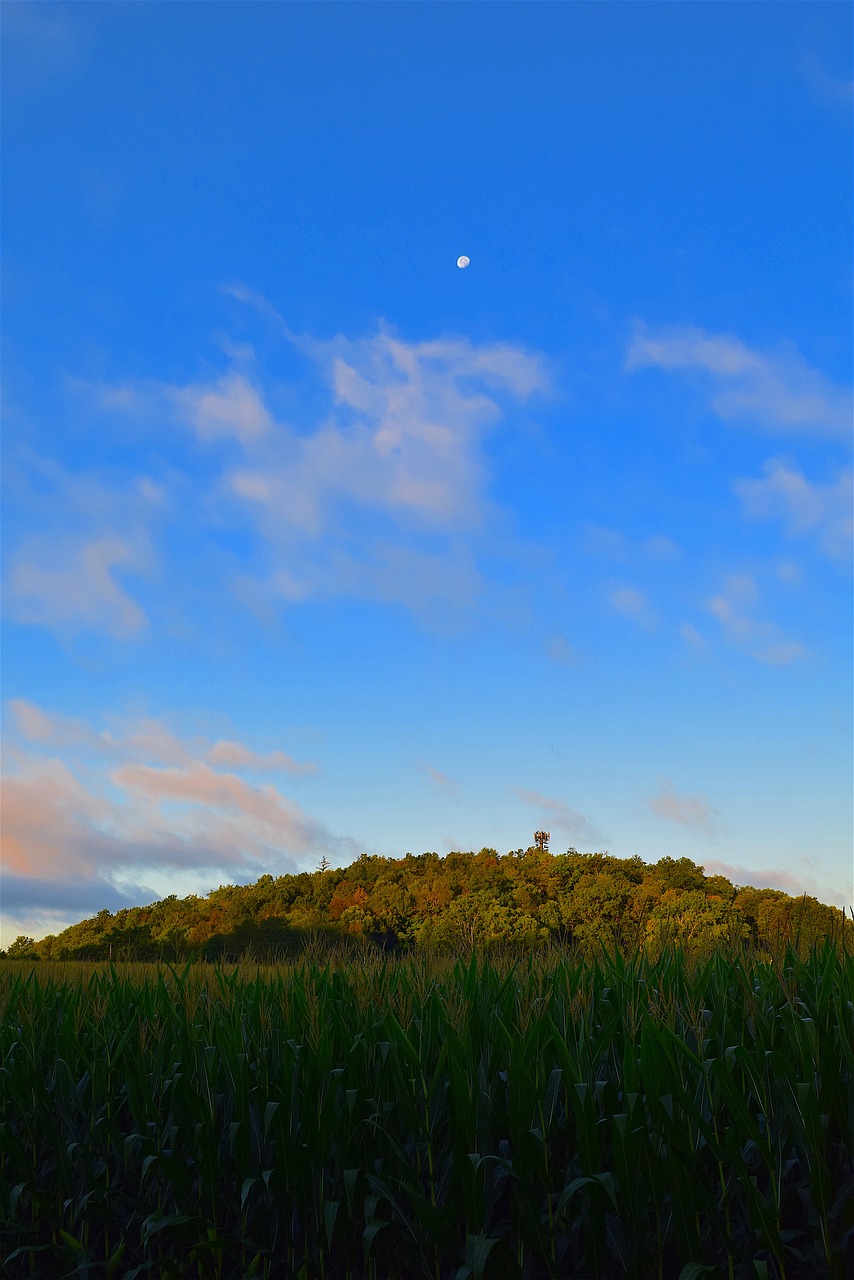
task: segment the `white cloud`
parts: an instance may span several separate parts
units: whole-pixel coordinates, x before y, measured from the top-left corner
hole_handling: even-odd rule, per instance
[[[732,335],[710,334],[694,326],[668,327],[652,333],[645,325],[638,325],[626,353],[625,366],[629,371],[651,366],[670,371],[697,372],[709,379],[714,389],[710,403],[713,411],[726,420],[745,417],[770,430],[848,438],[852,420],[851,390],[834,385],[826,376],[809,366],[793,346],[784,346],[778,353],[768,354],[752,349]]]
[[[709,835],[715,834],[718,829],[718,810],[703,796],[676,792],[669,780],[665,778],[661,782],[658,792],[647,800],[647,804],[654,815],[664,821],[680,825],[692,830]]]
[[[535,790],[515,787],[514,792],[520,800],[539,811],[541,816],[538,821],[548,820],[550,824],[567,833],[570,839],[583,843],[601,843],[602,836],[588,818],[563,801],[546,796]]]
[[[329,343],[305,342],[301,344],[321,368],[332,395],[331,414],[313,430],[300,436],[281,427],[269,450],[259,451],[264,491],[254,485],[246,492],[247,471],[237,472],[244,495],[265,503],[278,530],[289,528],[312,534],[326,532],[342,508],[389,514],[398,522],[412,521],[416,527],[444,532],[477,524],[483,513],[484,463],[480,447],[485,432],[500,420],[503,413],[495,393],[519,400],[549,385],[541,359],[506,345],[476,345],[463,338],[409,344],[383,331],[362,341],[339,338]]]
[[[708,602],[708,610],[717,619],[725,638],[729,643],[757,660],[770,665],[787,665],[805,655],[805,650],[801,644],[782,635],[776,625],[756,618],[753,610],[758,601],[758,587],[752,574],[728,574],[720,593]]]
[[[470,607],[484,590],[475,553],[495,513],[489,501],[485,441],[511,405],[550,388],[550,376],[543,357],[506,343],[475,343],[460,337],[408,343],[384,327],[368,338],[320,341],[291,334],[264,301],[236,287],[229,292],[258,306],[314,366],[322,384],[322,402],[309,425],[281,421],[272,410],[261,372],[245,350],[221,377],[183,387],[150,381],[133,387],[94,389],[102,407],[139,415],[169,411],[207,444],[228,436],[240,453],[221,462],[219,479],[205,499],[206,510],[223,523],[245,522],[257,533],[267,564],[263,580],[241,585],[243,597],[257,597],[260,591],[289,602],[346,595],[400,603],[428,615]]]
[[[852,507],[854,503],[854,489],[851,470],[841,471],[833,483],[824,485],[810,482],[802,473],[779,459],[771,459],[765,465],[764,479],[741,479],[735,482],[735,490],[743,502],[746,515],[753,519],[778,518],[785,524],[790,535],[814,534],[825,553],[837,559],[850,556],[854,534]]]

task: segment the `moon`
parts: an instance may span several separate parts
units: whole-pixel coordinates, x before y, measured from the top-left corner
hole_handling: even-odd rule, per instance
[[[462,269],[467,268],[470,264],[470,258],[462,254],[457,260],[456,264],[458,268]]]

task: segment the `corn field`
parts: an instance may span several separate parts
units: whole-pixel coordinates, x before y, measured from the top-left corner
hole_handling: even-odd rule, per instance
[[[854,961],[828,948],[803,959],[751,960],[717,955],[693,964],[682,955],[584,960],[539,954],[521,960],[366,959],[363,964],[307,958],[282,968],[242,968],[5,964],[0,971],[0,1229],[5,1260],[0,1277],[239,1280],[426,1280],[653,1279],[838,1278],[854,1274]]]

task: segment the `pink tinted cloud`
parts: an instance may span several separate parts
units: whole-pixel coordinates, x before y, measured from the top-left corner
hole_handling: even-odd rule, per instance
[[[60,760],[40,761],[21,774],[4,778],[2,790],[2,864],[5,870],[19,875],[49,878],[72,874],[91,876],[97,863],[87,844],[86,833],[109,817],[109,806],[84,786]]]
[[[11,767],[4,780],[3,858],[6,872],[37,879],[100,878],[107,884],[116,873],[138,879],[154,868],[294,869],[294,859],[326,853],[351,853],[351,841],[334,835],[304,813],[298,803],[269,783],[254,785],[225,768],[225,757],[241,767],[286,769],[294,762],[282,751],[259,753],[237,741],[182,740],[157,719],[138,720],[112,732],[98,731],[84,722],[49,714],[33,704],[18,699],[12,709],[24,745],[6,742]]]
[[[751,867],[714,860],[702,864],[706,875],[722,875],[739,887],[771,888],[780,890],[792,896],[800,896],[805,893],[821,901],[851,910],[854,903],[854,885],[850,884],[846,887],[831,886],[814,874],[814,868],[808,862],[804,871],[775,867]]]
[[[458,796],[461,791],[456,781],[427,761],[419,761],[418,766],[420,770],[429,780],[434,787],[453,796]]]
[[[24,699],[10,699],[7,704],[13,715],[19,731],[26,740],[33,743],[51,744],[56,746],[78,744],[93,736],[90,729],[83,721],[47,713],[35,704]]]
[[[649,798],[647,804],[654,815],[664,821],[676,824],[695,831],[713,834],[719,829],[718,812],[712,804],[703,796],[676,792],[666,778],[662,783],[658,793]]]
[[[207,757],[212,764],[228,766],[234,768],[246,768],[262,772],[285,772],[296,775],[317,773],[317,766],[310,763],[300,763],[282,751],[276,750],[266,753],[255,752],[240,742],[228,740],[221,740],[212,745]]]
[[[299,762],[280,748],[261,754],[238,740],[224,739],[211,743],[199,738],[189,742],[182,741],[161,719],[150,717],[120,721],[111,728],[96,732],[82,720],[49,713],[26,699],[11,699],[8,703],[20,734],[30,743],[60,747],[74,746],[113,759],[176,765],[186,764],[197,755],[212,765],[248,769],[257,772],[283,772],[298,776],[318,773],[317,765],[310,762]]]
[[[156,768],[148,765],[126,764],[110,774],[111,781],[124,790],[157,802],[177,801],[237,811],[274,829],[292,822],[298,807],[283,798],[272,785],[252,786],[234,774],[218,772],[203,762],[193,761],[185,768]]]
[[[546,796],[536,790],[514,787],[514,792],[524,803],[538,810],[541,815],[540,821],[547,819],[551,824],[567,833],[572,839],[588,843],[601,842],[602,837],[596,828],[588,818],[561,800]]]

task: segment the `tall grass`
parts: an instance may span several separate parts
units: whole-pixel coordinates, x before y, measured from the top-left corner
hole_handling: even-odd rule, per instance
[[[506,1278],[816,1278],[854,1275],[854,962],[829,950],[759,963],[716,955],[693,966],[681,956],[572,962],[542,953],[520,962],[369,959],[359,965],[309,959],[281,968],[46,965],[0,968],[0,1229],[8,1257],[0,1277],[168,1277],[354,1280]]]

